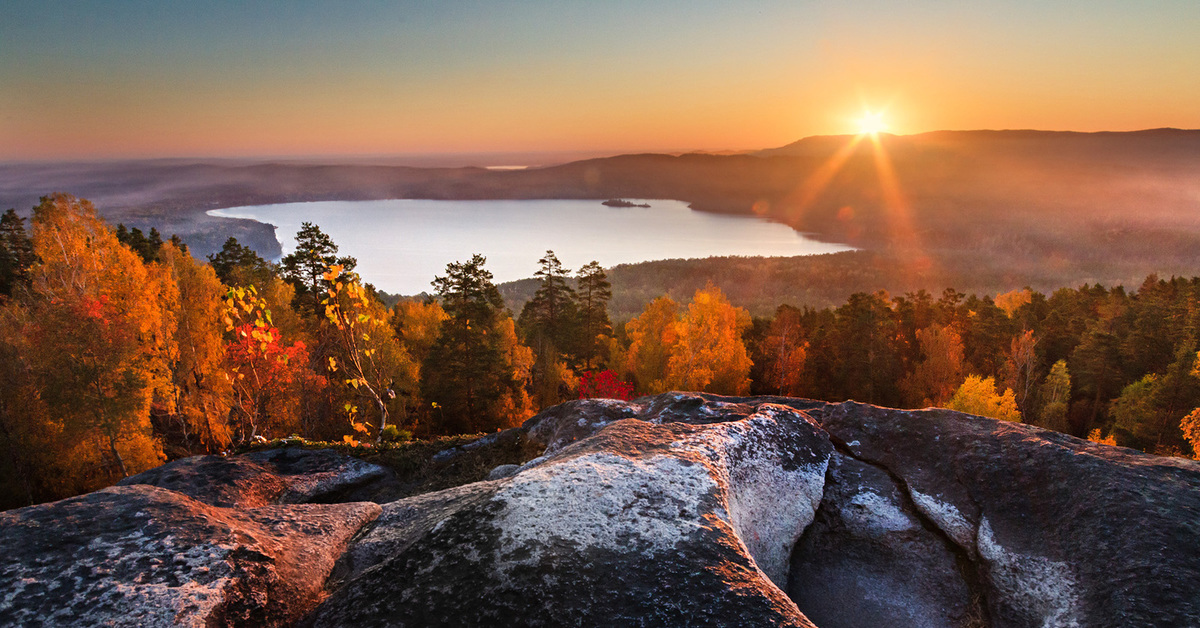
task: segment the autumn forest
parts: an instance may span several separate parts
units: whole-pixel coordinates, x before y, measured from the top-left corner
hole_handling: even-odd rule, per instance
[[[838,307],[817,309],[780,303],[773,316],[753,318],[713,285],[696,291],[687,303],[659,296],[628,321],[610,321],[611,284],[599,263],[565,269],[551,250],[534,265],[537,290],[518,312],[509,311],[480,255],[448,265],[432,282],[432,296],[385,305],[382,295],[354,273],[356,263],[314,224],[297,233],[298,248],[274,265],[231,237],[206,263],[193,258],[182,240],[106,224],[88,201],[61,194],[42,198],[28,224],[11,209],[0,220],[0,409],[0,508],[28,505],[90,491],[171,459],[202,453],[223,453],[262,440],[294,438],[376,448],[439,435],[487,432],[519,424],[541,409],[575,397],[625,398],[671,390],[798,396],[833,401],[848,399],[896,407],[943,407],[1025,423],[1160,454],[1190,456],[1200,450],[1200,279],[1148,277],[1136,291],[1090,284],[1044,294],[1027,289],[977,297],[946,288],[942,293],[856,293]]]

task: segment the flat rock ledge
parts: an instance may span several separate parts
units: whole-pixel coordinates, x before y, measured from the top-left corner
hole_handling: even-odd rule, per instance
[[[481,481],[383,503],[350,500],[389,493],[387,483],[403,482],[393,471],[329,451],[289,448],[227,458],[199,457],[180,460],[86,496],[0,513],[0,625],[89,626],[346,626],[942,626],[1200,626],[1200,463],[1099,445],[1041,429],[942,410],[900,411],[854,403],[830,404],[797,399],[668,393],[635,401],[589,400],[556,405],[517,428],[435,454],[444,461],[521,438],[542,450],[541,456],[498,466]]]

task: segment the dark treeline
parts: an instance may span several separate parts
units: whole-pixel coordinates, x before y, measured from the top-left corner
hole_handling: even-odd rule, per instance
[[[432,295],[385,305],[378,291],[354,274],[355,262],[315,225],[304,224],[295,251],[274,265],[231,237],[205,264],[193,258],[178,239],[104,224],[89,202],[55,194],[35,207],[29,230],[11,209],[0,221],[0,399],[0,503],[7,508],[95,489],[172,458],[231,450],[243,443],[288,436],[366,446],[436,435],[491,431],[518,424],[537,410],[577,396],[627,397],[673,389],[733,394],[782,394],[837,401],[848,399],[899,407],[943,406],[1168,454],[1191,454],[1200,434],[1200,378],[1197,374],[1200,280],[1148,278],[1136,293],[1090,285],[1043,294],[1028,289],[983,298],[957,292],[855,293],[838,306],[819,309],[779,306],[772,315],[754,319],[712,283],[693,291],[687,301],[659,295],[623,325],[610,322],[612,289],[607,272],[594,262],[571,271],[550,250],[537,262],[534,283],[518,314],[508,309],[481,256],[450,264],[432,283]]]
[[[1119,444],[1165,454],[1191,454],[1196,438],[1185,438],[1191,413],[1200,403],[1200,382],[1196,368],[1200,314],[1200,278],[1163,280],[1151,275],[1135,293],[1093,285],[1061,289],[1048,296],[1027,289],[984,298],[947,290],[937,298],[923,291],[893,298],[883,293],[856,294],[840,307],[817,310],[781,306],[773,318],[757,320],[747,339],[755,359],[753,392],[796,395],[829,400],[853,399],[895,407],[943,406],[1019,420],[1076,435],[1106,438]],[[995,412],[981,411],[980,396],[990,394]]]

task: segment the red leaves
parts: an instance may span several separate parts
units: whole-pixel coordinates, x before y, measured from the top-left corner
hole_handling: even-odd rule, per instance
[[[101,294],[97,300],[86,296],[82,298],[81,307],[83,315],[103,322],[107,322],[104,311],[109,302],[108,294]]]
[[[241,379],[253,373],[260,386],[276,386],[290,383],[295,379],[298,370],[306,367],[308,360],[307,349],[303,342],[296,342],[289,346],[281,344],[281,332],[276,328],[271,326],[261,327],[248,323],[234,329],[234,340],[226,346],[226,361],[234,378]]]
[[[579,399],[598,398],[603,398],[625,400],[630,400],[635,392],[632,384],[620,380],[614,371],[608,369],[597,372],[586,372],[579,378]]]

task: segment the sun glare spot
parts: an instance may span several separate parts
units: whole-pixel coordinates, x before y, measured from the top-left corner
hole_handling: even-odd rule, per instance
[[[879,112],[874,112],[866,111],[858,120],[859,134],[864,135],[876,135],[887,130],[888,126],[883,120],[883,114]]]

